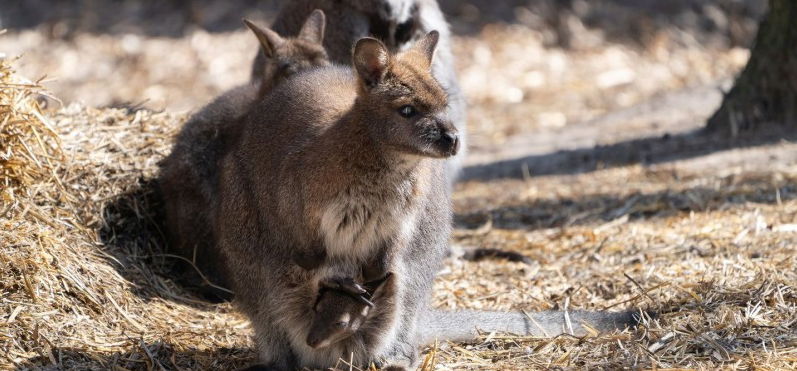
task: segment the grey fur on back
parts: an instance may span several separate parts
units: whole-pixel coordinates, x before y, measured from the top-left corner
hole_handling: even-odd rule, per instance
[[[398,40],[383,40],[392,52],[405,49],[422,36],[433,30],[437,30],[441,34],[433,67],[433,74],[449,95],[449,114],[460,135],[461,144],[459,154],[449,159],[446,165],[450,184],[454,181],[461,171],[462,161],[467,154],[467,124],[466,99],[460,87],[456,74],[454,56],[451,49],[451,34],[449,26],[436,0],[291,0],[285,2],[273,25],[274,31],[286,35],[297,35],[304,20],[316,8],[324,11],[330,26],[325,30],[324,44],[331,61],[341,65],[349,65],[351,61],[351,51],[355,42],[362,37],[373,36],[385,39],[382,29],[407,22],[418,22],[406,39]],[[258,53],[252,68],[252,81],[257,81],[262,75],[262,53]]]
[[[255,101],[260,87],[255,84],[245,84],[222,94],[189,118],[178,135],[171,153],[161,163],[161,172],[159,176],[159,188],[165,204],[166,229],[169,239],[169,245],[174,253],[192,260],[205,277],[203,279],[194,272],[187,272],[188,283],[199,287],[205,294],[215,297],[227,299],[231,297],[230,293],[219,288],[228,288],[223,271],[223,264],[219,264],[221,256],[214,247],[211,227],[214,223],[212,213],[208,213],[208,207],[217,197],[216,185],[218,169],[217,163],[232,135],[238,131],[234,126],[249,110]]]

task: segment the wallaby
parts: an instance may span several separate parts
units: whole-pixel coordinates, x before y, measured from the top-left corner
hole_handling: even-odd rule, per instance
[[[388,269],[395,272],[397,304],[406,291],[401,266],[418,232],[434,229],[448,235],[450,215],[447,191],[432,186],[445,181],[441,160],[457,153],[459,145],[457,130],[447,116],[447,94],[431,75],[431,64],[439,33],[432,32],[406,51],[395,56],[377,39],[365,38],[356,43],[353,58],[354,71],[341,67],[320,68],[301,73],[278,87],[244,119],[241,137],[222,162],[220,177],[220,204],[216,217],[219,249],[225,258],[240,307],[253,320],[261,361],[276,367],[330,367],[340,358],[352,354],[358,364],[370,363],[388,354],[399,317],[368,318],[359,332],[342,341],[320,349],[311,348],[306,341],[320,282],[336,277],[352,277],[364,282]],[[428,214],[426,201],[432,197],[442,203],[433,212],[443,214],[433,223],[419,224],[418,214]],[[320,259],[296,260],[297,252]],[[376,273],[367,268],[362,275],[362,266],[377,266]],[[398,304],[395,312],[404,312]]]
[[[330,23],[336,25],[325,30],[324,45],[332,62],[343,65],[350,64],[352,45],[361,38],[371,36],[382,40],[391,52],[395,52],[406,49],[414,42],[433,30],[439,31],[440,39],[432,72],[448,95],[448,116],[459,132],[460,149],[457,156],[453,156],[446,161],[447,175],[452,184],[461,170],[462,162],[467,150],[466,101],[457,79],[451,45],[451,37],[448,25],[436,0],[292,0],[285,2],[273,25],[275,31],[285,35],[294,35],[298,33],[304,20],[313,9],[321,9],[325,12]],[[252,81],[258,81],[263,77],[262,54],[258,54],[252,69]]]
[[[368,297],[354,296],[349,292],[332,287],[323,287],[313,308],[314,313],[307,337],[307,345],[313,348],[323,348],[343,340],[351,336],[359,330],[373,310],[379,311],[384,316],[392,316],[395,311],[395,282],[392,274],[388,273],[384,278],[365,284]],[[379,307],[374,309],[374,302],[378,303]]]
[[[584,321],[597,330],[622,328],[634,322],[629,312],[613,313],[570,312],[508,313],[466,311],[451,313],[430,309],[431,285],[446,253],[452,218],[450,189],[443,159],[457,152],[458,134],[448,115],[448,96],[430,71],[439,34],[432,31],[406,50],[395,55],[380,41],[367,37],[355,43],[352,69],[334,66],[302,72],[277,88],[243,120],[242,134],[221,162],[219,178],[220,202],[215,204],[217,247],[224,258],[241,309],[252,321],[262,370],[291,370],[299,367],[320,368],[334,366],[340,357],[362,366],[373,362],[398,370],[417,366],[419,347],[434,338],[460,340],[476,337],[476,329],[553,336],[570,331],[582,333]],[[340,277],[360,282],[386,267],[393,274],[394,287],[389,297],[395,304],[383,305],[379,300],[358,330],[346,338],[315,349],[307,344],[320,288]],[[294,264],[298,251],[325,251],[315,259],[299,260],[305,267]],[[366,268],[377,257],[376,269]]]
[[[283,37],[268,28],[262,28],[245,19],[244,22],[258,38],[263,57],[261,61],[264,73],[260,80],[234,88],[218,97],[189,119],[178,134],[171,154],[162,161],[158,182],[165,205],[165,218],[171,249],[180,256],[193,262],[195,267],[187,267],[188,283],[197,285],[211,298],[231,298],[228,285],[218,263],[220,257],[215,249],[209,248],[212,244],[212,216],[208,212],[208,206],[216,197],[217,162],[230,139],[238,131],[235,127],[240,119],[268,92],[294,74],[310,68],[330,65],[322,45],[325,17],[322,11],[316,10],[309,14],[296,37]],[[195,269],[201,271],[197,276]]]

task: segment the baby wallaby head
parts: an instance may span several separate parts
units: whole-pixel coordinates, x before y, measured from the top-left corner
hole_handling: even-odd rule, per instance
[[[459,142],[458,132],[447,113],[447,94],[432,74],[431,67],[439,37],[438,31],[431,31],[408,50],[392,56],[381,41],[371,38],[360,39],[355,45],[353,55],[353,64],[359,78],[359,88],[356,108],[360,113],[360,119],[364,121],[373,140],[383,146],[399,152],[426,157],[442,158],[455,155],[459,149]]]
[[[346,292],[337,289],[322,287],[314,307],[314,314],[306,341],[307,345],[315,349],[319,349],[329,346],[345,339],[356,333],[365,322],[373,309],[374,304],[366,300],[359,299]],[[393,273],[388,273],[385,278],[374,283],[375,287],[369,287],[370,297],[374,299],[376,305],[385,306],[392,302],[388,296],[393,295],[395,290]]]
[[[340,341],[354,334],[360,327],[365,320],[371,308],[348,294],[334,289],[326,289],[321,292],[314,309],[314,317],[306,341],[308,346],[315,348],[323,348]]]
[[[264,71],[262,83],[271,87],[299,72],[313,67],[326,66],[330,64],[327,54],[322,44],[323,40],[326,20],[323,11],[316,9],[310,14],[296,37],[283,37],[269,28],[261,27],[246,19],[243,20],[246,25],[256,36],[260,44],[264,59],[257,59],[264,61]]]

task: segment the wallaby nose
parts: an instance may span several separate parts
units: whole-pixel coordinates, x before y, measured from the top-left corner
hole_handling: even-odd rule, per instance
[[[318,348],[321,342],[321,339],[318,338],[313,336],[308,336],[308,337],[306,340],[307,345],[314,349]]]
[[[454,132],[447,131],[442,134],[440,140],[439,140],[441,145],[446,151],[448,155],[452,156],[456,155],[459,149],[459,144],[460,142],[458,134]]]

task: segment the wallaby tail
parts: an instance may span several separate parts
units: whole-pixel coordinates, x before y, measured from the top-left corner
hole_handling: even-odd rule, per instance
[[[528,336],[553,337],[562,334],[570,334],[576,336],[582,336],[592,333],[585,326],[600,332],[607,332],[637,326],[640,322],[640,313],[635,311],[613,312],[574,311],[512,312],[500,312],[467,310],[448,312],[450,311],[431,310],[420,330],[424,344],[432,344],[435,340],[444,341],[470,341],[476,339],[480,332],[500,332]]]

